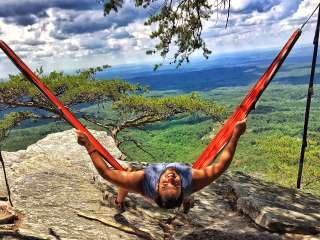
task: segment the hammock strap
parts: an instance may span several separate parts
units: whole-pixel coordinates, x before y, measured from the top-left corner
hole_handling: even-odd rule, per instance
[[[309,116],[311,104],[311,99],[314,91],[313,90],[315,71],[317,60],[317,56],[319,37],[320,17],[320,9],[318,12],[318,17],[317,24],[315,32],[314,41],[313,40],[314,47],[312,63],[310,78],[308,90],[307,101],[305,112],[305,117],[303,135],[300,157],[298,167],[298,169],[297,188],[300,189],[301,185],[302,174],[305,151],[307,146],[307,136],[308,130]]]
[[[0,40],[0,47],[26,78],[34,84],[61,113],[62,117],[72,126],[77,129],[85,133],[88,137],[89,141],[93,144],[96,149],[111,166],[118,170],[125,170],[112,156],[96,139],[86,128],[74,115],[68,108],[64,106],[56,96],[42,83],[39,79],[26,65],[13,51],[6,43]]]
[[[300,28],[302,30],[304,27],[309,21],[318,8],[319,8],[320,4],[320,3],[319,3],[312,13],[308,18],[302,25]]]
[[[232,135],[235,124],[239,121],[244,119],[254,107],[259,98],[272,80],[275,75],[288,55],[301,34],[301,30],[297,29],[291,36],[280,52],[274,60],[267,70],[263,75],[251,89],[241,103],[235,110],[233,114],[228,119],[223,127],[216,136],[193,164],[193,168],[200,169],[209,165],[210,165],[219,153],[224,147],[230,139]]]

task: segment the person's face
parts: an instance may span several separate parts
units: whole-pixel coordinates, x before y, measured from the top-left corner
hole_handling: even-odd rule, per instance
[[[181,178],[179,174],[177,173],[175,169],[171,168],[169,168],[162,174],[159,180],[158,189],[158,191],[160,195],[165,197],[168,196],[174,196],[178,198],[180,196],[181,192]]]

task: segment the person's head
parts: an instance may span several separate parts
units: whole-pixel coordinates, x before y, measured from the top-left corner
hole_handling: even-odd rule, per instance
[[[182,182],[181,176],[178,174],[174,168],[169,168],[164,171],[160,177],[157,188],[157,195],[155,199],[155,201],[160,207],[169,209],[179,207],[182,203],[183,201]]]

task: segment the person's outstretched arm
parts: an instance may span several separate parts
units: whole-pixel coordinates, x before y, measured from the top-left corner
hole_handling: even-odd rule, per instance
[[[235,152],[239,138],[245,132],[246,128],[246,119],[242,120],[244,121],[239,121],[236,125],[233,132],[232,136],[222,153],[217,164],[199,170],[195,169],[192,170],[192,177],[193,193],[203,188],[211,183],[223,173],[229,166],[231,162]]]
[[[99,174],[105,179],[110,182],[116,185],[129,191],[138,193],[142,193],[142,182],[144,175],[144,171],[140,170],[141,171],[132,172],[122,171],[110,169],[101,155],[95,149],[91,142],[89,141],[87,136],[82,132],[77,130],[78,142],[81,145],[85,147],[90,155],[92,161]]]

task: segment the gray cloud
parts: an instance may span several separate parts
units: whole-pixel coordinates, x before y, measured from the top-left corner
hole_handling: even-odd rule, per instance
[[[45,41],[41,41],[37,39],[27,39],[24,41],[22,42],[27,45],[34,46],[43,45],[47,43]]]
[[[12,23],[23,26],[33,25],[39,19],[34,15],[21,15],[23,16],[10,17],[6,18],[5,21],[7,23]]]
[[[56,8],[70,10],[75,10],[79,11],[83,10],[100,9],[102,10],[102,6],[98,4],[93,0],[44,0],[22,0],[18,1],[14,0],[8,0],[0,2],[0,17],[4,18],[5,22],[10,23],[14,23],[18,25],[26,26],[31,25],[37,22],[40,18],[44,18],[48,16],[46,11],[51,8]]]
[[[132,38],[134,37],[126,31],[124,29],[123,31],[115,32],[110,35],[110,37],[117,39]]]
[[[51,32],[51,36],[59,40],[63,40],[69,37],[69,35],[88,33],[91,33],[106,29],[113,27],[118,27],[125,26],[136,19],[140,18],[144,18],[147,16],[146,11],[137,9],[134,6],[131,1],[126,1],[122,9],[117,13],[113,12],[109,15],[105,17],[103,15],[103,7],[94,0],[22,0],[18,1],[14,0],[8,0],[6,1],[0,1],[0,17],[7,23],[23,26],[29,26],[34,24],[41,19],[48,17],[47,10],[54,8],[57,13],[62,10],[65,13],[63,17],[58,17],[54,23],[56,27],[55,31]]]
[[[12,49],[16,52],[31,52],[35,50],[29,46],[21,44],[16,42],[16,44],[15,42],[12,46]]]
[[[122,9],[119,13],[111,13],[111,15],[104,17],[102,11],[90,11],[84,12],[76,16],[71,21],[64,19],[58,18],[54,23],[56,27],[55,33],[52,33],[52,37],[58,38],[58,39],[65,36],[77,34],[92,33],[103,30],[112,28],[116,28],[126,26],[130,23],[138,19],[143,19],[147,17],[146,11],[140,11],[132,7]]]
[[[106,45],[104,41],[100,39],[89,39],[91,40],[87,40],[80,43],[83,48],[91,50],[103,48],[107,47],[106,46]]]
[[[37,58],[46,58],[54,56],[53,55],[53,53],[38,52],[34,54],[34,57]]]
[[[231,14],[231,19],[229,23],[229,27],[235,26],[238,28],[246,28],[255,26],[259,25],[260,26],[268,26],[269,29],[271,25],[278,24],[282,20],[287,19],[295,13],[298,9],[301,0],[296,1],[288,0],[284,0],[280,1],[276,0],[268,0],[264,1],[260,0],[253,0],[244,4]],[[257,14],[255,11],[263,11]],[[288,22],[293,24],[293,22],[288,21]]]
[[[246,13],[244,14],[250,13],[255,11],[262,12],[266,12],[270,10],[273,7],[277,5],[282,1],[280,0],[253,0],[244,5],[243,8],[237,9],[231,8],[231,12],[234,13]]]
[[[40,17],[44,14],[45,11],[51,8],[57,8],[71,10],[83,10],[98,9],[102,9],[101,5],[97,4],[97,2],[93,0],[35,0],[18,0],[20,1],[12,0],[8,0],[0,2],[0,17],[11,17],[15,16],[32,15],[30,14],[36,15]]]
[[[258,12],[259,14],[257,15],[264,15],[266,16],[265,23],[269,24],[267,20],[280,20],[286,18],[290,16],[295,12],[296,12],[300,4],[303,0],[298,0],[294,1],[290,0],[250,0],[252,1],[245,2],[241,7],[235,8],[235,7],[231,9],[231,17],[233,13],[233,15],[242,14],[243,19],[241,20],[243,21],[252,17],[251,13]]]
[[[122,47],[119,45],[115,46],[112,47],[108,46],[107,48],[103,48],[97,49],[93,52],[91,53],[94,54],[118,54],[120,51],[121,53]]]
[[[66,46],[67,48],[67,50],[72,51],[78,51],[79,49],[79,47],[73,44],[70,44]]]
[[[51,31],[50,34],[50,36],[56,39],[57,40],[64,40],[69,38],[69,36],[65,34],[58,30],[59,31],[54,30],[56,31]]]

